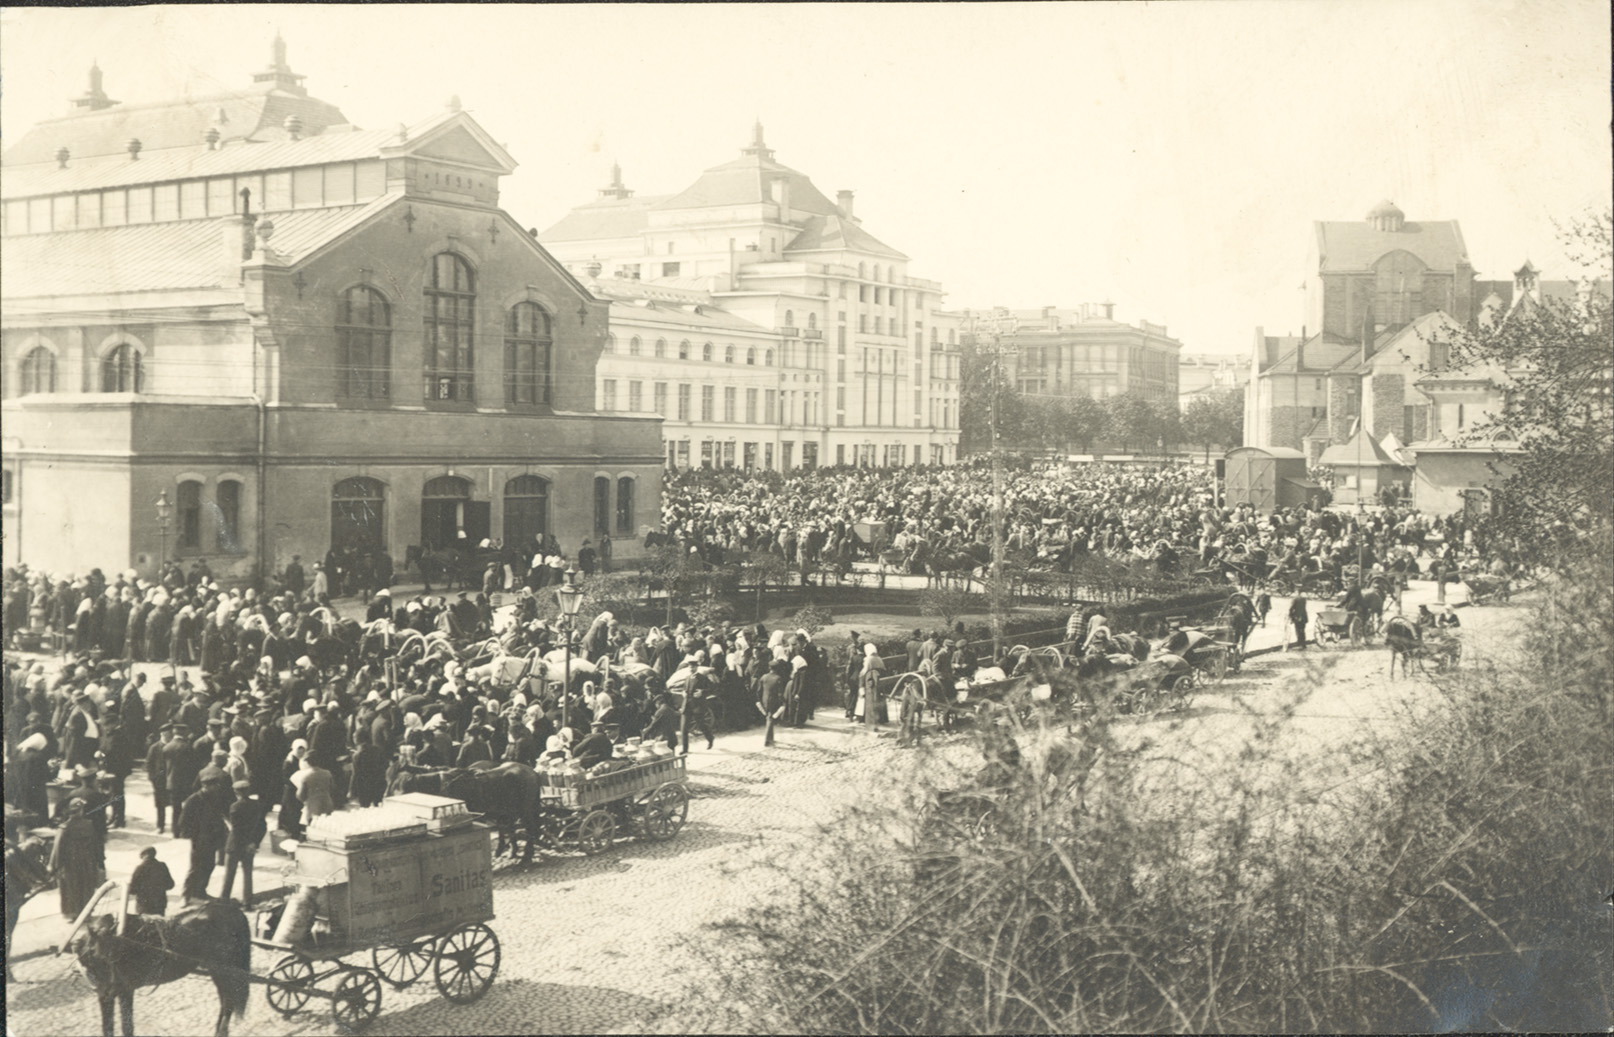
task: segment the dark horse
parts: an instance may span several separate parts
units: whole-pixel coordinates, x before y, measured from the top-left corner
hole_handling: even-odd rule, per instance
[[[133,999],[136,988],[168,983],[197,971],[212,978],[220,1001],[214,1037],[228,1037],[230,1017],[244,1015],[250,988],[251,927],[244,912],[232,902],[210,899],[189,905],[171,917],[127,915],[124,932],[119,935],[114,914],[94,916],[70,944],[100,1002],[103,1037],[114,1037],[114,999],[122,1006],[124,1037],[134,1036]]]
[[[447,768],[420,772],[404,771],[398,777],[397,792],[423,792],[463,800],[471,812],[482,814],[499,830],[501,847],[506,833],[510,833],[510,844],[513,855],[516,841],[514,833],[518,825],[526,829],[527,841],[522,863],[531,863],[536,841],[543,829],[540,807],[540,780],[537,771],[524,764],[512,761],[496,765],[480,763],[467,768]]]
[[[1386,595],[1375,587],[1364,591],[1359,584],[1353,584],[1340,600],[1340,607],[1358,617],[1364,639],[1370,637],[1377,632],[1382,621]]]

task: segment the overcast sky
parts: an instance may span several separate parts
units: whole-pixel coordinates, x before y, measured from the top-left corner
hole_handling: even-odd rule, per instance
[[[910,274],[943,281],[951,307],[1070,305],[1111,299],[1120,319],[1164,322],[1190,351],[1245,351],[1255,328],[1299,331],[1303,262],[1313,220],[1359,220],[1380,198],[1392,198],[1411,219],[1458,219],[1481,277],[1504,277],[1528,256],[1550,277],[1566,273],[1553,222],[1610,202],[1610,10],[1606,0],[1254,0],[1168,3],[590,7],[308,6],[145,7],[102,11],[5,9],[0,20],[0,130],[7,138],[41,118],[62,114],[98,58],[110,96],[129,103],[249,87],[278,28],[308,89],[366,129],[422,119],[454,94],[521,165],[504,183],[503,206],[525,225],[545,227],[597,193],[614,159],[639,194],[679,191],[703,169],[736,158],[758,116],[779,161],[805,173],[827,194],[851,187],[865,229],[911,257]]]

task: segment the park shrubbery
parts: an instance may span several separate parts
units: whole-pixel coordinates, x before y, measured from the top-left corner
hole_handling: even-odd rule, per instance
[[[782,863],[793,896],[758,907],[716,933],[707,952],[722,957],[714,996],[743,1007],[719,1025],[758,1032],[1387,1031],[1605,1028],[1614,1016],[1614,917],[1604,899],[1614,884],[1614,697],[1607,651],[1587,645],[1585,625],[1604,622],[1581,611],[1607,592],[1565,586],[1534,624],[1528,668],[1463,671],[1386,737],[1352,748],[1348,781],[1333,767],[1281,752],[1288,715],[1262,719],[1249,743],[1220,769],[1168,788],[1160,783],[1160,761],[1118,750],[1104,716],[1069,737],[1021,737],[1038,746],[1018,767],[963,772],[938,755],[916,763],[905,802],[866,802],[824,833],[812,857]]]

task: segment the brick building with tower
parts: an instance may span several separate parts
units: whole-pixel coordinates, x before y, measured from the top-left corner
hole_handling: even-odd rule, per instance
[[[568,553],[603,531],[621,539],[616,556],[631,556],[659,513],[660,423],[649,416],[596,413],[594,370],[607,333],[608,304],[594,296],[499,206],[499,183],[517,164],[458,104],[414,124],[367,131],[350,125],[335,106],[308,95],[277,37],[269,64],[246,90],[155,104],[121,104],[107,96],[99,68],[71,113],[24,131],[3,154],[4,279],[0,291],[4,384],[5,560],[62,572],[133,567],[151,573],[163,557],[206,557],[215,572],[240,578],[344,546],[386,549],[401,569],[410,547],[442,548],[502,540],[525,553],[539,533],[554,532]],[[173,506],[171,527],[153,508],[159,497]]]

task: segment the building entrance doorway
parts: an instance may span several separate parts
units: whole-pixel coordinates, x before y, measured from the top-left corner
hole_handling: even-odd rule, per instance
[[[421,543],[430,550],[450,548],[474,548],[491,533],[490,503],[470,499],[471,488],[468,480],[445,475],[429,481],[423,489],[421,509]]]

